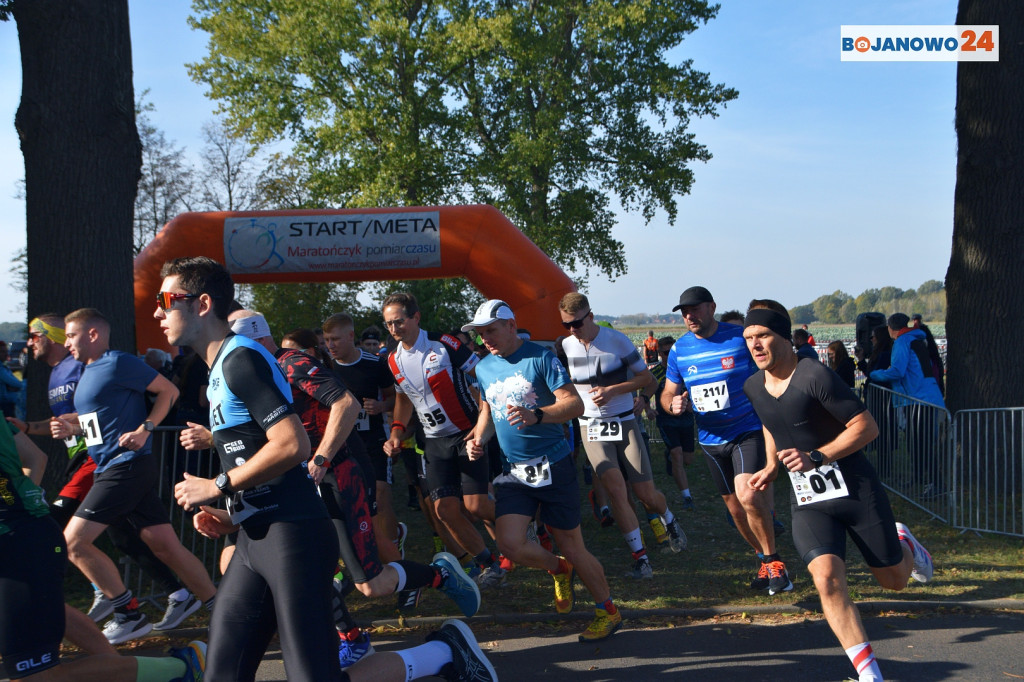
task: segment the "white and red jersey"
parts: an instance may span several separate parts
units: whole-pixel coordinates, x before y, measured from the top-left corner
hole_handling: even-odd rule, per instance
[[[428,437],[454,435],[472,428],[476,423],[478,408],[471,392],[466,374],[474,369],[479,358],[452,335],[431,333],[421,330],[413,347],[407,350],[402,343],[388,358],[388,364],[395,378],[397,392],[403,393],[410,399]]]
[[[633,397],[629,394],[623,394],[613,397],[602,407],[596,406],[589,392],[591,388],[611,386],[626,382],[629,378],[647,369],[636,348],[624,333],[599,325],[596,337],[588,344],[573,336],[566,337],[562,344],[567,358],[569,374],[583,401],[585,409],[584,417],[592,419],[619,417],[630,420],[633,416]]]

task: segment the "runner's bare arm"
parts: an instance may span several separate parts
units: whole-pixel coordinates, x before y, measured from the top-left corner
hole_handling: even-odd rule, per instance
[[[408,425],[413,413],[413,405],[409,398],[402,393],[396,392],[393,416],[393,423],[389,429],[389,438],[384,445],[384,450],[387,455],[394,456],[402,449],[402,441],[408,437]]]

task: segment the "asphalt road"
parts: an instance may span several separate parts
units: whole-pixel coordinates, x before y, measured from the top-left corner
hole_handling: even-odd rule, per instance
[[[727,617],[690,623],[678,618],[674,627],[665,619],[633,621],[604,643],[586,645],[578,643],[576,635],[586,621],[539,625],[521,624],[515,625],[471,624],[501,680],[540,680],[637,681],[653,679],[726,682],[844,680],[854,675],[854,670],[824,621],[795,616],[746,619]],[[1024,612],[942,612],[887,616],[868,616],[864,619],[885,680],[923,682],[946,680],[1001,680],[1024,679]],[[382,652],[421,644],[426,631],[378,634],[373,645]],[[273,648],[265,658],[257,679],[267,681],[287,680],[279,649]]]

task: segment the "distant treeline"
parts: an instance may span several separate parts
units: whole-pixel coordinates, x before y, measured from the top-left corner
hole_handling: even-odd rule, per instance
[[[937,280],[928,280],[916,289],[906,290],[891,286],[866,290],[855,297],[839,290],[819,297],[811,303],[789,309],[794,324],[839,324],[854,323],[858,314],[865,312],[881,312],[887,316],[896,312],[903,312],[909,315],[920,313],[927,322],[944,322],[946,310],[946,297],[943,283]],[[617,326],[634,327],[681,324],[679,313],[650,314],[638,313],[618,316],[595,315],[596,319],[610,322]],[[720,308],[718,314],[726,311]]]
[[[854,323],[858,314],[866,312],[881,312],[887,316],[897,311],[909,315],[920,313],[926,321],[945,321],[946,297],[943,283],[937,280],[928,280],[916,289],[905,290],[891,286],[866,290],[854,298],[840,290],[819,297],[811,303],[789,309],[794,324],[817,322],[827,324]]]

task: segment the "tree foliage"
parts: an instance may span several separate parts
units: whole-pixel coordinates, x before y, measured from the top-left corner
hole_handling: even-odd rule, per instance
[[[789,311],[794,324],[804,324],[815,322],[830,324],[854,323],[858,314],[869,312],[880,312],[888,316],[894,312],[921,313],[926,320],[944,320],[946,312],[946,292],[941,282],[929,279],[916,290],[905,290],[892,286],[867,289],[855,297],[839,290],[819,297],[811,303],[794,307]]]
[[[496,204],[539,246],[564,268],[593,267],[612,277],[626,271],[621,244],[612,237],[611,197],[649,219],[660,209],[673,221],[677,216],[676,196],[687,193],[693,180],[688,164],[711,156],[686,130],[691,115],[711,115],[737,94],[693,69],[690,61],[670,65],[665,54],[718,10],[699,0],[647,0],[620,4],[586,0],[560,2],[457,0],[412,3],[401,0],[312,0],[300,4],[281,0],[194,0],[192,24],[210,34],[210,54],[189,70],[222,103],[230,125],[258,143],[288,137],[309,170],[311,191],[321,203],[347,207],[455,203],[471,200]]]

